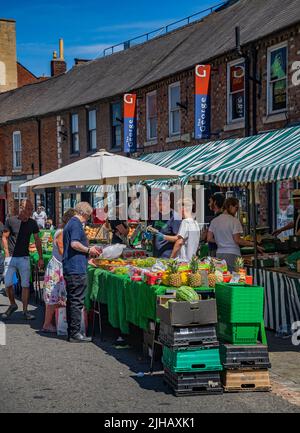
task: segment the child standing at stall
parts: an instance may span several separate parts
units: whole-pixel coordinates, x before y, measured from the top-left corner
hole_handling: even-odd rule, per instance
[[[56,328],[53,324],[53,320],[56,308],[66,305],[66,294],[65,283],[63,275],[62,259],[63,251],[63,228],[75,214],[75,209],[68,209],[64,214],[62,220],[62,227],[56,231],[53,241],[53,250],[52,257],[46,269],[44,283],[44,300],[46,305],[45,318],[42,331],[49,333],[56,332]]]

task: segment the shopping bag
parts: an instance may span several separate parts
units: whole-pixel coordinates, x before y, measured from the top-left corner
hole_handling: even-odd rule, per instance
[[[67,321],[66,308],[64,307],[60,307],[62,308],[57,308],[55,311],[56,322],[57,334],[59,336],[64,336],[68,335],[68,328]]]

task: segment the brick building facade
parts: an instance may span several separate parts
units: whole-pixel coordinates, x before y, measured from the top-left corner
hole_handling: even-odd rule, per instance
[[[0,118],[0,145],[6,156],[0,164],[0,176],[4,179],[12,175],[13,133],[20,129],[22,136],[22,171],[18,175],[24,179],[43,174],[87,156],[101,148],[114,152],[122,152],[123,142],[123,95],[130,92],[137,93],[138,133],[138,155],[145,152],[155,152],[200,144],[194,137],[195,107],[195,67],[197,63],[211,65],[211,140],[241,137],[247,136],[246,112],[244,103],[246,88],[244,61],[246,55],[249,59],[249,134],[260,133],[300,123],[300,81],[297,70],[297,64],[300,60],[300,22],[291,11],[290,17],[281,29],[267,27],[259,38],[249,36],[247,43],[242,44],[243,53],[239,55],[234,48],[235,38],[234,26],[228,29],[228,43],[232,49],[210,51],[196,62],[187,60],[185,68],[183,62],[179,71],[156,73],[156,79],[149,79],[149,84],[139,85],[128,84],[122,92],[98,90],[95,83],[94,97],[78,95],[78,99],[65,97],[70,105],[47,114],[52,108],[40,109],[41,137],[41,168],[39,162],[37,121],[27,120],[20,123],[10,118],[8,126]],[[40,89],[42,99],[45,86],[59,101],[59,84],[63,90],[70,75],[70,85],[77,78],[79,87],[83,80],[95,79],[92,75],[97,67],[101,74],[101,67],[105,68],[105,61],[117,64],[130,55],[134,56],[135,47],[124,52],[99,60],[78,65],[62,77],[55,78],[29,88],[33,98]],[[147,50],[150,43],[159,53],[159,44],[164,44],[167,38],[182,38],[184,32],[191,32],[186,41],[192,40],[194,29],[201,33],[203,26],[216,18],[216,14],[235,14],[239,25],[237,15],[230,4],[227,10],[215,13],[202,22],[190,25],[143,45],[140,50]],[[43,201],[49,194],[49,209],[55,210],[57,221],[62,211],[63,197],[50,191],[43,191]],[[7,187],[7,211],[11,213],[16,204]],[[170,101],[173,97],[180,104],[173,107],[176,115],[171,114],[172,109]],[[173,60],[181,61],[182,52],[175,55],[172,47]],[[253,7],[248,0],[239,0],[242,6]],[[172,65],[166,59],[165,71],[172,71]],[[239,71],[243,73],[235,83],[232,76]],[[120,77],[111,75],[111,83]],[[265,23],[256,22],[257,29]],[[250,36],[257,31],[249,28]],[[54,99],[53,107],[60,107]],[[289,0],[291,9],[295,0]],[[240,23],[242,36],[243,43],[243,27]],[[228,20],[228,15],[220,19]],[[259,16],[258,21],[266,19]],[[146,81],[139,78],[138,83]]]

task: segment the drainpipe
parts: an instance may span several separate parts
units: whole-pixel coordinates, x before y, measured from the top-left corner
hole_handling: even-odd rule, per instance
[[[40,118],[36,118],[38,126],[38,152],[39,170],[39,176],[43,175],[42,174],[42,162],[41,145],[41,120]]]
[[[251,50],[252,58],[252,102],[253,106],[252,111],[252,135],[256,135],[257,133],[257,50],[254,43]]]

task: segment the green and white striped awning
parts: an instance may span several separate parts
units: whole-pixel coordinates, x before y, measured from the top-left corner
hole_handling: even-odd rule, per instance
[[[184,184],[192,180],[209,181],[221,185],[242,185],[251,182],[268,182],[300,178],[300,127],[298,126],[245,138],[216,141],[176,150],[156,153],[142,156],[141,159],[165,167],[178,170],[186,174],[180,179]]]

